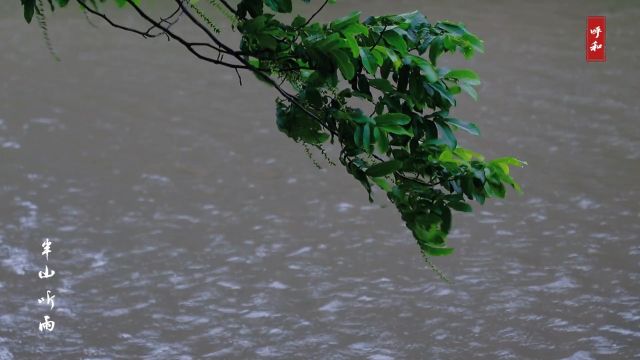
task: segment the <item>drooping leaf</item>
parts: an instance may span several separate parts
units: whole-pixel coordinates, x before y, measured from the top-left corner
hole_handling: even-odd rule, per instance
[[[438,75],[433,65],[428,61],[418,56],[410,55],[409,58],[415,65],[419,67],[422,72],[425,76],[428,82],[433,83],[438,80]]]
[[[382,35],[384,39],[391,47],[397,51],[402,55],[407,54],[407,44],[403,38],[396,31],[390,30],[392,31],[385,31]]]
[[[412,137],[413,136],[413,132],[411,128],[408,129],[401,126],[394,125],[391,125],[387,126],[379,126],[381,129],[386,131],[386,132],[398,135],[403,135]]]
[[[397,125],[400,126],[406,125],[411,122],[411,117],[405,114],[401,113],[386,113],[388,114],[379,115],[374,118],[377,126],[382,127]]]
[[[397,171],[402,167],[402,162],[395,160],[389,160],[391,161],[382,162],[374,165],[368,168],[365,172],[367,176],[374,177],[382,177]]]
[[[371,180],[383,190],[386,192],[388,192],[392,191],[392,187],[386,179],[382,177],[375,177],[371,179]]]
[[[452,202],[448,203],[448,205],[451,209],[453,209],[457,211],[466,212],[471,212],[472,210],[471,206],[468,204],[464,202]]]
[[[369,79],[369,84],[373,87],[383,92],[388,93],[392,92],[395,90],[394,89],[390,82],[386,79],[371,79],[370,81]]]
[[[442,53],[444,49],[444,47],[443,40],[441,36],[436,36],[432,41],[430,45],[429,52],[429,58],[431,62],[435,65],[437,64],[437,60],[438,58]]]
[[[319,124],[312,119],[305,113],[294,107],[288,107],[281,103],[279,103],[277,107],[276,118],[278,129],[298,142],[300,140],[310,144],[320,144],[328,140],[329,135],[322,131],[322,129]]]
[[[443,248],[430,246],[429,245],[425,245],[423,249],[428,255],[435,256],[446,256],[451,254],[454,252],[454,248],[450,248],[444,247]]]
[[[441,208],[442,213],[441,216],[442,221],[441,226],[442,231],[446,234],[447,233],[449,233],[451,227],[452,221],[452,216],[450,208],[446,206],[445,206]]]
[[[377,65],[375,58],[367,48],[361,47],[360,47],[359,51],[361,60],[364,67],[368,73],[375,76],[376,71],[378,66]]]
[[[480,83],[480,79],[478,75],[473,70],[467,69],[455,69],[457,70],[452,70],[446,73],[444,77],[447,78],[459,80],[463,80],[467,83],[472,85],[476,85]]]
[[[355,73],[355,69],[349,57],[346,53],[341,50],[337,50],[331,53],[334,57],[337,63],[339,69],[343,76],[346,80],[350,80],[354,77]]]
[[[362,146],[368,154],[370,152],[371,138],[372,137],[370,125],[369,123],[368,123],[363,126],[362,134]]]
[[[480,132],[478,128],[475,124],[454,118],[447,118],[444,120],[447,124],[452,125],[469,133],[475,135],[480,135]]]
[[[455,149],[457,145],[457,140],[455,136],[450,128],[446,123],[438,121],[436,124],[438,128],[439,131],[443,136],[442,140],[452,149]]]
[[[386,154],[389,148],[389,141],[387,132],[380,128],[375,126],[374,131],[374,136],[376,140],[376,145],[378,149],[379,153]]]
[[[501,158],[495,159],[490,162],[495,163],[502,163],[515,166],[522,167],[529,164],[525,161],[523,161],[513,157],[503,157]]]
[[[355,38],[351,36],[346,36],[345,40],[351,52],[353,58],[358,58],[359,54],[359,47],[357,42]]]
[[[24,18],[28,22],[26,23],[30,23],[32,19],[35,12],[36,4],[36,0],[22,0]]]
[[[466,83],[460,83],[459,87],[472,98],[477,101],[478,99],[478,95],[475,89],[470,85]]]

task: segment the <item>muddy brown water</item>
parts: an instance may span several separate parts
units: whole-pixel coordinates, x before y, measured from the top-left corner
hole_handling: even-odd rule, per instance
[[[340,168],[316,169],[301,148],[276,130],[274,118],[274,92],[245,75],[241,88],[234,73],[196,61],[174,42],[146,40],[109,28],[97,19],[98,29],[91,27],[77,10],[61,11],[50,19],[51,38],[62,62],[50,58],[37,27],[24,25],[16,1],[0,5],[0,359],[261,359],[628,359],[640,357],[640,191],[640,131],[638,127],[640,4],[636,1],[378,1],[342,1],[323,14],[325,20],[361,8],[370,15],[419,9],[433,20],[448,18],[462,21],[485,40],[487,52],[469,63],[449,58],[446,64],[476,68],[483,79],[479,102],[463,100],[454,114],[480,124],[482,138],[463,137],[462,143],[492,156],[514,155],[530,162],[528,168],[515,172],[526,193],[480,207],[471,215],[456,215],[450,240],[457,253],[434,261],[453,281],[444,284],[425,266],[394,208],[380,197],[370,205],[362,188]],[[584,59],[584,29],[587,15],[607,15],[608,35],[607,63],[587,64]],[[45,263],[39,246],[44,236],[53,238],[53,251],[47,264],[58,273],[46,282],[36,276]],[[50,312],[36,302],[49,287],[55,291],[56,308]],[[40,334],[37,325],[48,312],[57,323],[53,333]]]

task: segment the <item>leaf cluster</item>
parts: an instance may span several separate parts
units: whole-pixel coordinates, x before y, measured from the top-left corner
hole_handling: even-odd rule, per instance
[[[483,42],[462,24],[446,21],[431,23],[419,12],[371,17],[361,20],[360,13],[353,13],[326,24],[312,23],[300,16],[285,24],[272,12],[290,12],[289,2],[278,4],[256,0],[245,0],[239,28],[243,34],[241,49],[255,68],[288,81],[296,93],[298,105],[280,101],[277,106],[277,122],[279,129],[294,140],[317,145],[325,142],[340,143],[340,160],[350,174],[364,186],[370,197],[374,188],[380,188],[395,205],[425,255],[448,255],[454,250],[446,245],[446,237],[451,228],[452,211],[471,211],[469,199],[482,203],[489,197],[505,197],[505,185],[521,190],[510,174],[509,166],[521,166],[525,163],[511,157],[486,162],[482,155],[458,146],[456,130],[479,136],[479,129],[475,124],[450,116],[450,109],[456,105],[456,97],[463,92],[477,100],[476,86],[480,84],[479,76],[471,69],[448,69],[437,65],[442,54],[460,52],[466,59],[484,50]]]
[[[277,89],[283,97],[276,101],[276,121],[278,129],[297,142],[318,147],[327,143],[336,144],[340,147],[339,160],[346,169],[366,190],[371,201],[375,190],[383,192],[396,207],[425,256],[448,255],[454,250],[447,245],[446,238],[452,227],[452,211],[471,211],[470,200],[483,204],[488,197],[504,198],[508,186],[521,190],[510,174],[510,166],[524,166],[525,162],[509,157],[488,161],[480,154],[459,146],[457,131],[479,136],[480,130],[475,124],[449,115],[462,92],[477,100],[476,88],[480,83],[480,77],[471,69],[449,69],[440,65],[442,55],[458,53],[468,59],[484,51],[484,42],[460,23],[448,21],[431,22],[419,12],[368,17],[364,19],[356,12],[324,24],[313,21],[313,17],[326,5],[335,1],[325,0],[320,9],[309,18],[298,15],[291,18],[279,15],[293,12],[293,0],[241,0],[234,9],[225,2],[209,0],[213,7],[222,11],[242,35],[238,51],[227,52],[261,80]],[[33,0],[22,0],[27,21],[33,16]],[[65,6],[68,0],[56,0],[59,6]],[[206,13],[198,12],[198,16],[208,20]],[[114,0],[121,5],[132,0]],[[291,95],[281,87],[286,83]],[[205,20],[211,29],[218,27]]]

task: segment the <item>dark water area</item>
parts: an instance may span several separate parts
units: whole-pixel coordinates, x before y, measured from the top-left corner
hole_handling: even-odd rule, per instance
[[[640,359],[640,130],[638,126],[640,3],[636,1],[376,1],[340,1],[321,16],[324,21],[360,8],[368,15],[420,10],[432,20],[458,19],[485,40],[486,53],[469,62],[445,57],[445,65],[476,68],[483,80],[478,103],[464,99],[453,114],[481,126],[481,138],[462,137],[462,144],[492,157],[512,155],[528,161],[529,166],[514,173],[526,194],[476,207],[473,214],[456,214],[450,241],[457,253],[434,261],[453,281],[444,283],[425,265],[396,211],[379,193],[372,205],[361,187],[340,167],[315,168],[301,147],[277,131],[273,91],[246,74],[240,87],[235,73],[195,60],[173,41],[147,40],[115,30],[96,19],[97,30],[74,8],[58,12],[49,19],[52,40],[62,62],[51,59],[37,26],[23,24],[17,0],[0,7],[0,359],[372,359]],[[584,34],[587,15],[607,15],[607,63],[585,63]],[[37,331],[47,308],[36,303],[48,287],[56,293],[55,330],[49,334]],[[46,236],[54,243],[47,265],[58,272],[48,282],[37,278],[44,265],[40,244]]]

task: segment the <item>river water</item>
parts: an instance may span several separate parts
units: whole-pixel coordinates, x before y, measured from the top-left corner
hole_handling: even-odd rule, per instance
[[[245,75],[242,88],[234,73],[196,61],[174,42],[147,40],[114,30],[95,19],[100,28],[91,27],[78,11],[67,9],[50,18],[51,38],[62,62],[49,56],[37,26],[23,24],[16,0],[0,8],[0,359],[260,359],[640,359],[640,132],[638,125],[640,6],[637,1],[366,1],[346,1],[328,8],[324,20],[364,7],[367,15],[420,9],[431,19],[457,19],[485,39],[487,52],[468,63],[451,58],[445,64],[476,68],[483,79],[479,102],[463,100],[454,114],[480,124],[483,137],[461,139],[463,144],[492,156],[514,155],[529,162],[529,167],[515,172],[526,194],[476,208],[473,214],[456,215],[450,240],[457,253],[434,261],[453,281],[443,283],[425,264],[395,210],[381,195],[370,205],[362,188],[340,168],[327,165],[320,154],[313,155],[325,168],[318,171],[299,146],[277,131],[274,119],[274,92]],[[607,15],[608,43],[607,63],[586,63],[583,54],[586,15]],[[56,321],[54,332],[41,334],[37,327],[47,313]],[[53,288],[56,308],[50,312],[36,301]],[[42,238],[51,237],[53,244],[48,263],[40,253]],[[57,274],[43,281],[36,274],[47,264]]]

